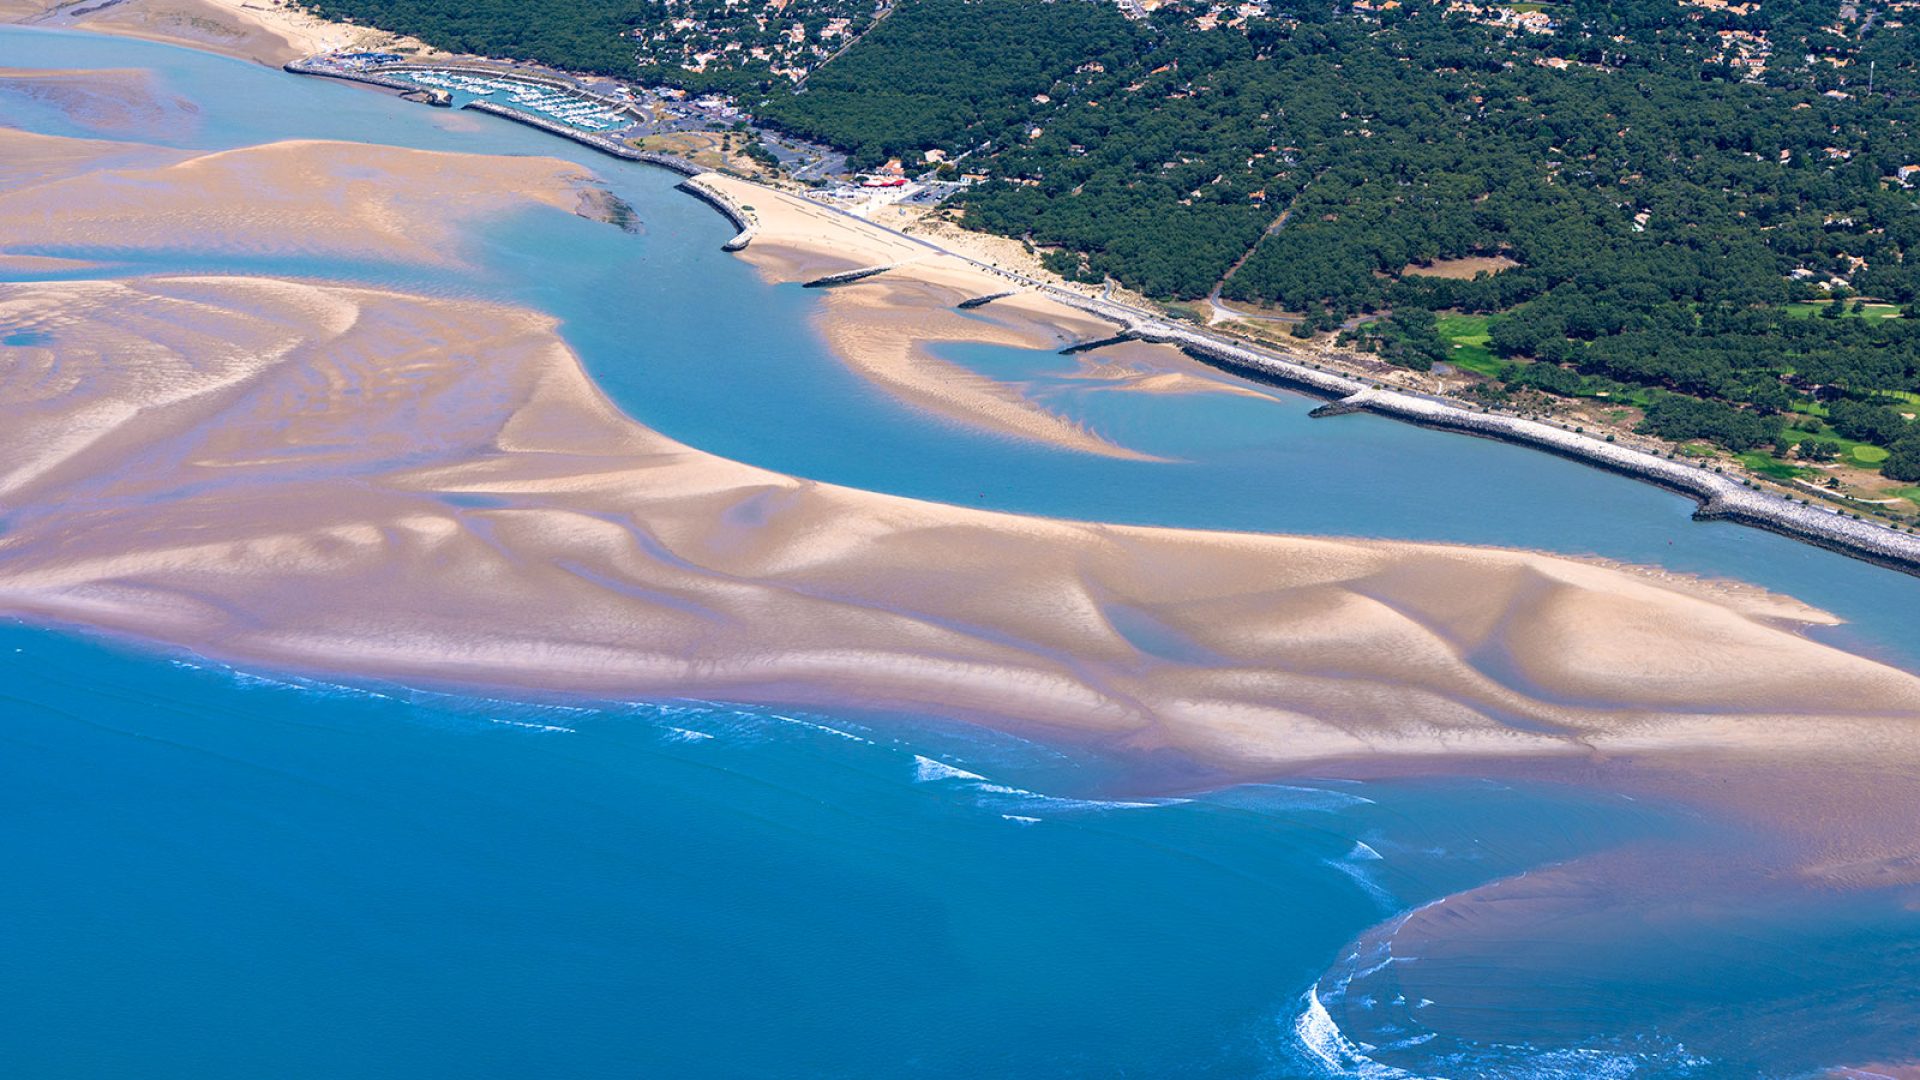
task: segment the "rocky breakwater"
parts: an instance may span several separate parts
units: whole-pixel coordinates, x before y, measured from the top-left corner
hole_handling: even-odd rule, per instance
[[[420,93],[425,88],[411,81],[380,74],[376,71],[354,69],[319,61],[315,57],[287,62],[282,69],[290,73],[343,80],[377,86],[405,93]]]
[[[1131,325],[1128,334],[1135,339],[1175,345],[1203,361],[1261,379],[1335,398],[1348,398],[1367,389],[1366,383],[1285,358],[1277,354],[1233,343],[1183,327],[1164,323],[1148,322]],[[1099,301],[1085,301],[1091,305],[1099,305]],[[1115,318],[1110,310],[1105,317]]]
[[[678,189],[711,205],[730,221],[738,231],[734,237],[721,246],[724,251],[734,252],[746,248],[759,231],[759,225],[750,208],[741,205],[726,193],[701,181],[697,171],[679,185]]]
[[[466,103],[463,108],[501,117],[536,128],[585,145],[615,157],[632,161],[647,161],[646,155],[613,139],[580,130],[567,125],[484,100],[474,100]]]

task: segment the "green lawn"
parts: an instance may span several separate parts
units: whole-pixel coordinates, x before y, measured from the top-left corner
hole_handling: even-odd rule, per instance
[[[1840,460],[1844,462],[1866,467],[1876,466],[1888,456],[1888,451],[1875,445],[1843,438],[1831,432],[1817,434],[1800,428],[1787,428],[1782,435],[1784,445],[1789,447],[1808,440],[1835,443],[1840,449]]]
[[[1889,497],[1903,498],[1920,506],[1920,486],[1895,489],[1887,493]]]
[[[1863,318],[1873,321],[1900,317],[1898,305],[1868,301],[1863,312],[1856,314],[1851,311],[1852,300],[1846,301],[1848,309],[1842,317],[1855,318]],[[1827,306],[1827,302],[1798,302],[1786,304],[1786,310],[1789,315],[1800,317],[1817,316],[1820,311]]]
[[[1447,361],[1460,369],[1489,377],[1496,377],[1503,361],[1493,356],[1487,346],[1490,339],[1487,328],[1492,316],[1480,315],[1449,314],[1437,316],[1435,331],[1452,345]]]
[[[1791,480],[1813,475],[1814,470],[1794,465],[1762,452],[1746,452],[1736,457],[1745,467],[1754,472],[1778,480]]]

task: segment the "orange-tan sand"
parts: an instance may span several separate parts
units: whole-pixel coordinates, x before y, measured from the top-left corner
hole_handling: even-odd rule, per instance
[[[689,695],[819,706],[876,706],[1057,728],[1251,771],[1354,756],[1586,754],[1740,747],[1803,751],[1871,739],[1911,754],[1920,690],[1912,676],[1804,639],[1776,622],[1826,618],[1784,597],[1665,587],[1604,567],[1533,554],[1452,547],[1107,527],[966,510],[803,482],[706,455],[633,424],[598,395],[543,315],[496,306],[259,279],[172,279],[0,286],[0,320],[45,338],[6,349],[0,397],[0,504],[11,526],[0,538],[0,607],[181,642],[232,660],[621,696]]]
[[[0,126],[0,192],[13,194],[33,184],[45,183],[112,166],[151,165],[179,160],[187,153],[114,141],[55,137]]]

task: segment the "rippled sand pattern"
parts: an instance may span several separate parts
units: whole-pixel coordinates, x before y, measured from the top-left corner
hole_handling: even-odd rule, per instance
[[[1246,769],[1356,755],[1586,753],[1590,748],[1831,741],[1920,710],[1920,684],[1910,676],[1805,640],[1766,621],[1821,616],[1787,600],[1686,594],[1613,570],[1539,555],[1457,548],[1107,527],[964,510],[808,483],[715,458],[632,424],[598,395],[543,315],[498,306],[258,279],[181,278],[0,287],[0,319],[40,343],[7,348],[0,402],[0,459],[18,462],[1,489],[0,604],[134,631],[253,661],[610,695],[692,694],[789,703],[866,705],[1067,728]]]
[[[0,254],[59,254],[69,251],[118,254],[163,253],[264,257],[329,257],[445,265],[459,263],[460,224],[538,204],[573,210],[581,204],[578,166],[546,158],[495,158],[479,169],[473,156],[347,143],[292,141],[198,155],[158,167],[90,171],[0,194]]]

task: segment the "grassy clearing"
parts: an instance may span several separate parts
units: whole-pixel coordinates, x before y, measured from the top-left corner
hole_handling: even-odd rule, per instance
[[[1794,465],[1762,452],[1747,452],[1737,455],[1737,459],[1750,471],[1778,480],[1786,481],[1815,475],[1815,470]]]
[[[1461,369],[1488,377],[1496,377],[1504,362],[1494,356],[1487,347],[1489,342],[1488,325],[1492,317],[1485,315],[1448,314],[1436,317],[1436,332],[1451,345],[1448,362]]]
[[[1856,313],[1851,310],[1852,301],[1845,301],[1847,309],[1841,317],[1850,318],[1863,318],[1870,321],[1875,321],[1901,317],[1898,305],[1874,302],[1867,303],[1862,312]],[[1814,317],[1827,306],[1827,302],[1795,302],[1786,305],[1785,310],[1789,315],[1797,317]]]
[[[1903,498],[1920,507],[1920,486],[1891,489],[1885,493],[1886,497]]]
[[[1888,450],[1875,445],[1844,438],[1832,432],[1816,433],[1799,427],[1790,427],[1783,432],[1782,438],[1784,446],[1791,446],[1806,441],[1829,442],[1839,447],[1840,461],[1869,468],[1874,467],[1887,458]]]

